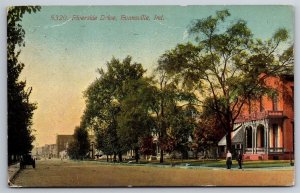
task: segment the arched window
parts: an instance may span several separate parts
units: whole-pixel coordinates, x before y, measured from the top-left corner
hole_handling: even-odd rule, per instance
[[[273,93],[272,100],[273,111],[277,111],[278,109],[278,97],[276,92],[274,95]]]
[[[265,135],[265,131],[264,126],[260,124],[257,128],[257,146],[258,148],[262,148],[265,147],[265,139],[264,141]]]
[[[264,110],[263,100],[263,96],[260,96],[260,112],[263,112]]]
[[[250,126],[251,127],[247,127],[246,130],[246,148],[252,148],[252,127]]]
[[[273,134],[272,132],[273,136],[273,139],[271,139],[273,143],[273,147],[277,148],[275,147],[277,147],[281,148],[283,144],[282,137],[283,137],[282,128],[283,127],[281,127],[277,124],[273,124],[272,126]]]

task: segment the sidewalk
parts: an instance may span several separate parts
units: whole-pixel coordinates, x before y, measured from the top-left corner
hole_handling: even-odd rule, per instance
[[[20,164],[18,163],[16,164],[15,164],[8,166],[8,185],[12,185],[11,180],[12,182],[12,180],[16,175],[19,171],[20,169]]]
[[[165,168],[173,168],[192,169],[196,169],[215,170],[226,170],[231,171],[227,169],[225,164],[225,162],[223,167],[219,166],[217,167],[201,165],[203,166],[192,166],[188,163],[182,163],[174,165],[168,164],[153,164],[149,163],[145,164],[137,164],[134,162],[119,162],[115,163],[111,162],[93,162],[94,164],[109,165],[113,165],[132,166],[139,166]],[[295,166],[272,166],[272,165],[264,167],[248,167],[243,165],[243,169],[238,169],[238,166],[236,165],[234,166],[232,166],[231,170],[242,171],[248,171],[267,170],[265,171],[275,170],[279,171],[280,170],[294,170],[295,168]],[[87,161],[83,160],[85,161],[79,161],[83,163],[85,162],[87,163],[92,161]],[[72,163],[72,160],[68,160],[71,161]]]

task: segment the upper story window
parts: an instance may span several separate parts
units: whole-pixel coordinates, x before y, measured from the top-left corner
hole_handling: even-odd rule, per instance
[[[278,96],[276,92],[274,95],[273,93],[272,100],[273,111],[277,111],[278,109]]]
[[[260,96],[260,112],[263,112],[264,111],[263,100],[263,96]]]

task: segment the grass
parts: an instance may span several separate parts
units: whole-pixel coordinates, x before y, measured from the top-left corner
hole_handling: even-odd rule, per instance
[[[222,168],[226,167],[226,161],[224,160],[197,160],[193,159],[183,160],[173,160],[165,159],[163,163],[159,163],[159,160],[148,161],[146,160],[140,160],[139,163],[135,163],[135,161],[132,161],[131,164],[138,165],[143,165],[148,166],[146,165],[153,166],[166,166],[170,165],[181,166],[203,167],[211,167]],[[291,167],[290,162],[290,160],[269,160],[263,161],[259,160],[261,161],[244,161],[242,165],[243,165],[243,168],[260,168],[279,167]],[[238,165],[237,161],[233,159],[233,167],[237,167]],[[128,165],[128,162],[124,161],[126,162],[120,163],[118,163],[124,165],[122,164]],[[105,161],[99,161],[102,163],[108,163]]]

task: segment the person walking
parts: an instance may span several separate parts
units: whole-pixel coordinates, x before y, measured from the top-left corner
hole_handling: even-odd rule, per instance
[[[243,156],[240,150],[237,158],[237,159],[239,167],[239,169],[242,169],[242,166]]]
[[[232,163],[232,155],[230,151],[231,150],[228,150],[226,156],[226,161],[227,169],[231,169]]]

